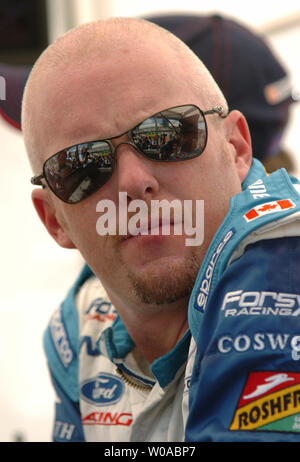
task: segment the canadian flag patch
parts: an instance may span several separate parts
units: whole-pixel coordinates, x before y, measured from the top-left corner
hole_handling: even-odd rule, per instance
[[[274,201],[261,204],[253,208],[244,215],[245,220],[248,222],[258,218],[261,216],[268,214],[277,212],[281,212],[295,207],[295,204],[292,200],[288,199],[284,199],[282,200]]]

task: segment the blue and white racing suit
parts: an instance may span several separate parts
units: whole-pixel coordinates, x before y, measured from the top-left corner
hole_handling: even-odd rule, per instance
[[[154,361],[150,368],[140,356],[124,325],[100,283],[86,265],[67,297],[51,318],[44,340],[50,371],[58,398],[53,436],[54,441],[166,441],[300,441],[300,220],[300,184],[282,169],[268,176],[259,162],[255,159],[243,186],[243,191],[232,198],[228,213],[210,245],[200,269],[189,303],[188,312],[190,330],[168,354]]]

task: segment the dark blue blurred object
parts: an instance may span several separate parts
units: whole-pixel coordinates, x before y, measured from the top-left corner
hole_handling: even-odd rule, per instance
[[[260,159],[276,155],[280,150],[280,144],[283,132],[289,117],[289,105],[294,102],[290,80],[286,71],[263,38],[235,20],[218,15],[164,15],[146,18],[170,31],[188,45],[207,67],[223,92],[228,102],[230,110],[237,109],[241,111],[247,119],[252,137],[252,141],[254,156]]]

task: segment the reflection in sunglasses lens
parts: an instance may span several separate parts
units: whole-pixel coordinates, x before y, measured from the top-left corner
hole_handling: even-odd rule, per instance
[[[201,112],[196,106],[179,106],[181,107],[172,108],[157,114],[147,119],[137,126],[131,132],[132,140],[139,150],[151,160],[166,161],[171,161],[182,160],[195,157],[202,151],[206,143],[206,124]]]
[[[54,192],[63,200],[71,203],[75,203],[90,195],[106,183],[112,174],[113,166],[110,145],[104,141],[97,141],[77,145],[60,152],[48,160],[45,170],[45,175],[49,185]]]

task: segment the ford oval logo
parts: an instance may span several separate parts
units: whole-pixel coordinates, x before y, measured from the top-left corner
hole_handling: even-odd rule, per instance
[[[80,390],[81,397],[86,401],[90,403],[98,406],[109,405],[114,404],[119,401],[123,393],[124,389],[123,383],[120,378],[114,375],[107,373],[101,373],[97,375],[97,376],[82,383]]]

